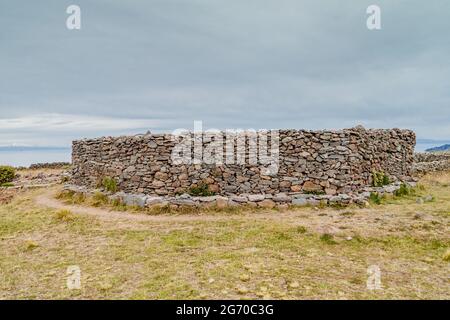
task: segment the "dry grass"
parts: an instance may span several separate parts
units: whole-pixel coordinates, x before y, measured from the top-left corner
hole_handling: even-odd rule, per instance
[[[435,200],[421,204],[416,203],[416,196],[388,199],[382,204],[364,208],[353,207],[341,209],[325,208],[298,208],[282,211],[262,210],[255,213],[245,210],[235,214],[215,212],[184,212],[187,216],[168,215],[150,216],[139,213],[132,214],[146,219],[129,219],[126,212],[122,219],[113,214],[93,215],[83,214],[83,207],[75,207],[69,211],[48,209],[36,204],[35,199],[42,194],[43,190],[32,190],[0,208],[0,299],[114,299],[203,299],[264,298],[287,299],[450,299],[448,268],[450,201],[450,172],[427,175],[420,181],[425,187],[419,192],[424,196],[432,193]],[[82,273],[82,290],[69,290],[66,286],[67,266],[78,265]],[[381,270],[382,290],[371,291],[366,288],[367,268],[377,264]]]

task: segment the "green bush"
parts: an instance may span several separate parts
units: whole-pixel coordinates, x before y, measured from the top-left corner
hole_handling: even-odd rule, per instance
[[[9,182],[5,183],[0,184],[0,187],[4,187],[9,188],[7,187],[12,187],[15,185],[13,183]]]
[[[0,166],[0,184],[3,184],[12,182],[14,178],[16,173],[14,168],[9,166]]]
[[[382,200],[382,198],[379,193],[373,192],[370,193],[369,201],[370,203],[378,205],[381,204]]]
[[[387,175],[383,172],[379,172],[376,171],[372,172],[372,185],[375,187],[381,187],[387,185],[389,185],[391,182],[388,175]]]
[[[400,197],[409,195],[410,193],[410,189],[405,183],[401,184],[399,189],[397,190],[395,190],[394,194],[396,197]]]
[[[189,189],[188,192],[191,196],[211,196],[215,195],[215,193],[209,190],[209,186],[206,184],[199,184],[198,186],[194,186]]]
[[[102,181],[102,185],[105,189],[107,191],[114,193],[118,191],[118,188],[116,180],[113,180],[115,179],[109,177],[105,177]]]

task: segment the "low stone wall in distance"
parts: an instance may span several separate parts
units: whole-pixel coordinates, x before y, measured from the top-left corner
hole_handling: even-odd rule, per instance
[[[174,163],[173,151],[180,143],[179,139],[170,134],[152,134],[79,140],[73,142],[72,159],[72,184],[93,188],[97,188],[105,177],[113,178],[117,183],[119,190],[126,193],[165,196],[173,196],[187,192],[190,188],[201,185],[207,185],[210,191],[222,196],[256,194],[302,193],[334,195],[349,193],[371,185],[372,171],[383,172],[390,177],[391,181],[408,180],[412,173],[413,153],[415,142],[415,133],[409,130],[391,129],[381,129],[367,130],[360,126],[355,128],[333,131],[282,130],[269,132],[269,139],[261,139],[248,136],[244,138],[246,149],[244,156],[237,148],[236,140],[232,149],[229,148],[227,137],[220,141],[223,152],[222,164],[190,163]],[[252,148],[260,148],[267,144],[269,150],[277,144],[277,172],[267,173],[267,165],[252,163],[249,154]],[[214,142],[201,135],[200,140],[196,140],[192,143],[190,152],[194,153],[194,145],[200,141],[203,150],[208,150]],[[245,157],[245,163],[231,164],[227,161],[230,157],[235,159]],[[276,135],[278,139],[271,139]]]
[[[415,153],[414,158],[413,173],[423,174],[429,172],[437,171],[450,170],[450,152],[443,152],[431,153],[426,152],[422,153]]]

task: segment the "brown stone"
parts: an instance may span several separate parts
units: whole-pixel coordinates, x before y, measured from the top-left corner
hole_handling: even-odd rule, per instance
[[[219,193],[220,192],[220,188],[219,185],[215,184],[210,184],[212,185],[208,185],[210,191],[215,193]]]
[[[219,197],[219,198],[216,199],[216,206],[219,208],[224,208],[228,206],[228,199]]]
[[[257,203],[258,206],[264,208],[274,208],[276,205],[277,204],[273,201],[269,199],[266,199]]]
[[[289,188],[291,186],[291,182],[289,181],[281,181],[279,185],[281,186],[279,187],[285,188]]]
[[[302,190],[306,192],[317,192],[322,191],[322,187],[321,186],[314,183],[310,181],[306,181],[303,185]]]

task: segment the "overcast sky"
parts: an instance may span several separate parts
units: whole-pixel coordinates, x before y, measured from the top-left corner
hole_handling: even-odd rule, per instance
[[[450,0],[392,0],[387,1],[343,0],[150,0],[52,0],[30,1],[20,0],[0,0],[0,145],[65,146],[77,138],[151,131],[171,131],[177,128],[193,128],[193,120],[202,120],[205,128],[305,128],[309,129],[350,127],[361,124],[367,127],[391,127],[410,128],[416,131],[419,138],[450,140]],[[369,31],[366,26],[366,9],[371,3],[381,6],[382,30]],[[66,7],[74,3],[81,7],[81,30],[67,30],[66,25]]]

